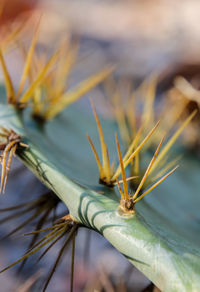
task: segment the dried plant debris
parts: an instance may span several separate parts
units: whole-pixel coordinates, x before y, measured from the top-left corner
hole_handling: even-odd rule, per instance
[[[15,89],[5,61],[2,49],[0,47],[0,61],[5,81],[7,96],[7,102],[20,109],[21,109],[27,106],[32,106],[32,115],[39,121],[45,121],[53,118],[68,106],[76,101],[86,94],[90,90],[106,78],[110,74],[113,69],[110,65],[99,72],[89,77],[68,91],[68,78],[77,57],[78,45],[76,42],[69,43],[69,40],[61,41],[57,50],[48,59],[48,53],[40,55],[36,50],[39,33],[39,22],[35,30],[33,38],[28,52],[22,40],[18,40],[16,44],[17,48],[21,51],[25,59],[25,63],[18,88],[16,91]]]
[[[12,160],[12,158],[18,148],[22,148],[27,149],[29,145],[24,144],[21,140],[21,139],[20,135],[19,135],[11,129],[7,129],[3,127],[0,127],[0,139],[2,142],[0,143],[1,159],[1,179],[0,192],[4,192],[6,187],[7,179],[9,172]]]
[[[46,281],[42,291],[46,291],[48,285],[58,266],[60,261],[69,245],[72,241],[72,253],[71,272],[70,291],[73,291],[73,277],[75,249],[75,239],[78,229],[80,225],[73,217],[68,214],[60,219],[52,226],[48,228],[40,229],[25,235],[31,235],[40,234],[48,232],[43,238],[36,243],[18,260],[12,264],[0,271],[1,273],[7,270],[21,262],[22,262],[32,255],[34,254],[44,247],[47,247],[39,257],[38,260],[38,263],[46,254],[59,240],[63,239],[64,242],[60,250],[53,266],[50,270]]]

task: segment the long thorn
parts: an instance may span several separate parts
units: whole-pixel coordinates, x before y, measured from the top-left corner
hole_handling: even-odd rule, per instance
[[[6,165],[7,155],[10,150],[16,143],[16,141],[13,141],[9,143],[6,147],[3,153],[2,166],[1,179],[0,194],[2,191],[5,183],[6,171]]]
[[[122,200],[125,199],[124,196],[124,194],[121,187],[119,182],[117,178],[116,180],[118,187],[121,197]]]
[[[14,103],[16,102],[14,90],[13,86],[12,81],[8,72],[6,64],[1,50],[0,48],[0,61],[2,68],[5,81],[6,90],[7,94],[8,103]]]
[[[67,230],[66,228],[63,232],[63,228],[62,230],[58,232],[57,236],[58,236],[45,250],[38,259],[37,262],[39,262],[45,255],[56,243],[57,242],[64,236],[65,233],[66,235]]]
[[[127,201],[129,199],[128,188],[127,184],[125,171],[123,162],[121,153],[118,139],[117,134],[115,134],[117,148],[118,154],[121,170],[123,182],[124,192],[124,196]]]
[[[46,64],[41,70],[34,81],[33,82],[26,91],[21,98],[20,102],[22,103],[26,103],[31,97],[34,91],[42,82],[49,69],[51,68],[56,61],[58,57],[59,53],[59,51],[56,51]]]
[[[132,153],[133,150],[137,144],[138,141],[140,137],[141,133],[143,129],[143,124],[138,131],[136,135],[130,145],[126,153],[123,158],[123,162],[125,163],[125,161],[129,158]]]
[[[106,144],[106,157],[107,161],[106,165],[107,163],[106,175],[106,179],[108,183],[110,182],[112,173],[111,174],[111,169],[109,159],[108,147]]]
[[[103,178],[104,174],[103,176],[103,171],[101,163],[95,148],[92,141],[89,136],[90,135],[86,134],[88,139],[93,152],[96,160],[99,171],[99,174],[100,178]]]
[[[35,30],[31,45],[28,52],[27,56],[26,61],[22,75],[19,86],[16,99],[18,99],[24,87],[26,79],[28,75],[30,68],[34,52],[38,38],[39,34],[39,29],[40,25],[41,17],[40,17]]]
[[[3,193],[5,192],[5,188],[7,183],[7,180],[11,164],[12,160],[13,153],[14,155],[17,148],[17,145],[16,144],[11,148],[10,152],[7,165],[6,170],[5,178],[4,182]]]
[[[57,224],[47,228],[37,230],[29,233],[25,233],[24,235],[26,236],[35,234],[44,232],[57,228],[59,228],[65,225],[66,223],[67,222],[62,222],[64,223]]]
[[[136,178],[138,178],[138,176],[133,176],[126,178],[126,181],[128,181],[132,180]],[[120,184],[123,183],[123,180],[119,180],[117,179]],[[117,184],[117,180],[114,184],[115,186]]]
[[[12,207],[0,209],[0,212],[6,212],[14,210],[23,208],[27,206],[29,206],[33,203],[31,202],[27,202],[29,203],[24,203],[16,205]]]
[[[35,212],[34,214],[22,223],[17,227],[7,234],[2,238],[0,239],[3,240],[7,238],[15,233],[21,229],[34,219],[38,216],[38,212]]]
[[[56,237],[57,237],[57,234],[53,234],[55,235],[53,236],[47,240],[42,244],[40,245],[36,248],[27,253],[19,259],[12,264],[1,270],[0,273],[2,273],[7,270],[11,268],[17,264],[24,260],[30,256],[34,254],[43,247],[51,241]]]
[[[55,239],[53,238],[57,237],[56,233],[57,235],[61,230],[65,230],[63,228],[65,227],[60,227],[62,228],[56,228],[52,231],[46,235],[40,240],[30,248],[30,251],[34,249],[41,244],[47,240],[49,240],[51,238]]]
[[[19,211],[4,218],[0,220],[0,224],[4,224],[3,223],[13,219],[14,218],[16,218],[20,216],[21,215],[23,215],[34,209],[34,206],[30,206],[30,207],[24,210],[20,211]]]
[[[2,163],[1,178],[0,193],[1,193],[3,188],[5,176],[6,170],[6,164],[8,152],[4,150],[2,159]]]
[[[41,229],[41,228],[44,224],[46,220],[47,219],[49,214],[51,211],[52,210],[47,210],[44,214],[40,219],[36,225],[36,230]],[[38,232],[38,234],[34,234],[28,246],[27,251],[30,250],[33,245],[34,245],[38,238],[39,234]],[[27,260],[26,258],[21,264],[17,271],[17,273],[20,273],[26,263],[26,259]]]
[[[151,170],[152,173],[156,168],[165,155],[166,155],[175,142],[181,134],[185,128],[190,122],[196,114],[197,112],[197,110],[194,110],[191,114],[184,122],[174,134],[170,139],[166,145],[164,147],[158,156]]]
[[[92,101],[90,101],[92,108],[96,121],[98,129],[99,135],[101,146],[102,155],[103,167],[103,171],[105,175],[107,169],[108,169],[107,161],[106,144],[105,142],[103,133],[99,118],[97,114],[96,109]]]
[[[171,161],[166,164],[166,166],[161,169],[160,168],[157,174],[156,172],[156,175],[152,178],[151,179],[152,181],[156,181],[158,179],[171,169],[176,165],[177,165],[180,160],[182,157],[182,155],[180,155],[176,157]]]
[[[51,270],[50,274],[49,275],[44,287],[42,291],[45,292],[48,285],[53,275],[60,260],[66,247],[67,247],[67,245],[71,239],[71,238],[77,227],[75,226],[74,226],[69,234],[69,235],[65,242],[60,251],[53,267]]]
[[[163,177],[151,187],[145,192],[135,200],[134,199],[134,203],[138,202],[140,200],[145,196],[157,186],[164,180],[174,172],[179,166],[177,166],[173,169]]]
[[[148,134],[140,144],[130,156],[124,163],[124,167],[125,169],[128,165],[133,159],[136,155],[141,149],[150,138],[151,136],[154,132],[158,126],[160,122],[158,121],[151,131]],[[119,166],[116,171],[113,177],[114,181],[118,176],[119,178],[120,172],[121,174],[121,170],[120,166]]]
[[[152,159],[149,164],[143,177],[133,197],[133,199],[136,199],[147,178],[149,174],[155,160],[159,152],[164,140],[164,138],[162,138],[156,150]]]
[[[51,119],[54,117],[68,106],[76,101],[82,97],[90,90],[105,79],[113,70],[114,69],[109,67],[83,81],[74,88],[71,90],[63,94],[60,98],[58,103],[53,107],[49,108],[47,112],[45,114],[45,118],[47,119]]]
[[[76,233],[74,232],[72,236],[72,248],[71,263],[71,270],[70,285],[70,292],[73,292],[74,276],[74,268],[75,252],[75,241]]]

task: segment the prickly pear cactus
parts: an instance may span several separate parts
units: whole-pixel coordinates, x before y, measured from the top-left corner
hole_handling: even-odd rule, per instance
[[[75,48],[71,46],[66,57],[65,50],[58,51],[44,64],[33,58],[38,27],[28,54],[18,90],[13,87],[2,51],[0,55],[0,59],[6,83],[1,87],[1,100],[8,100],[0,105],[1,144],[2,162],[1,192],[6,192],[6,183],[9,183],[9,171],[14,153],[66,206],[70,213],[53,227],[47,237],[21,259],[9,267],[23,260],[59,236],[66,236],[65,247],[70,240],[74,241],[77,230],[84,226],[98,231],[118,250],[163,291],[200,291],[199,212],[200,197],[199,192],[199,161],[184,149],[177,140],[197,113],[194,111],[186,116],[181,115],[183,110],[177,107],[180,113],[178,117],[173,116],[168,108],[168,116],[171,120],[167,126],[162,117],[158,118],[154,109],[155,79],[149,83],[145,92],[147,98],[142,101],[144,110],[136,112],[135,100],[131,98],[126,112],[118,105],[112,99],[113,119],[100,118],[92,102],[93,112],[85,113],[74,102],[107,77],[113,71],[109,67],[87,79],[73,89],[66,90],[65,80],[68,76],[71,65],[68,61],[75,58],[74,53]],[[169,154],[185,154],[177,170],[177,159],[169,160]],[[174,124],[176,128],[170,137],[169,132]],[[29,78],[30,83],[25,90],[26,79]],[[183,120],[179,125],[177,120],[181,116]],[[123,137],[128,133],[128,139]]]

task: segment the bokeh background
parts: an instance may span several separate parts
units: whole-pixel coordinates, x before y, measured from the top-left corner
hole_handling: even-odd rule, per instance
[[[71,78],[72,83],[80,80],[84,77],[102,68],[108,63],[116,64],[116,74],[125,79],[133,80],[135,84],[139,84],[143,79],[153,72],[161,72],[160,79],[160,90],[166,90],[172,85],[174,76],[181,74],[187,77],[195,77],[197,87],[199,86],[200,46],[200,31],[199,20],[200,2],[196,0],[59,0],[1,0],[0,23],[1,42],[9,29],[21,21],[25,27],[23,37],[28,44],[32,39],[33,28],[42,14],[39,41],[37,49],[50,51],[59,43],[61,39],[69,36],[80,40],[80,55],[76,66]],[[156,291],[149,281],[138,271],[103,238],[95,232],[84,229],[78,233],[75,263],[74,291],[111,291]],[[1,209],[39,196],[47,190],[18,160],[14,160],[12,166],[5,195],[1,197]],[[40,264],[36,265],[36,257],[29,260],[22,273],[16,274],[17,268],[8,271],[0,276],[0,284],[4,291],[40,291],[40,280],[45,274],[47,267],[53,263],[55,254],[59,249],[59,245],[51,250]],[[32,224],[13,236],[0,241],[0,267],[5,267],[24,253],[28,243],[27,238],[21,234],[34,229]],[[52,292],[60,292],[69,291],[70,271],[70,259],[71,255],[70,250],[66,255],[53,278],[47,291]],[[23,61],[16,51],[15,47],[11,47],[6,58],[14,82],[18,83]],[[0,226],[0,237],[5,236],[21,219],[15,219]],[[96,101],[100,106],[99,93],[92,91],[91,95],[97,96]],[[85,108],[85,101],[81,100],[79,104]],[[102,107],[102,113],[107,114],[106,110]],[[33,283],[37,283],[29,289]],[[58,209],[62,213],[63,209]]]

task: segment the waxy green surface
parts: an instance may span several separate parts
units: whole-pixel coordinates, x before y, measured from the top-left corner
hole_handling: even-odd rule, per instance
[[[0,105],[0,125],[14,130],[22,136],[24,142],[30,146],[27,151],[19,150],[17,155],[42,182],[54,191],[70,210],[71,215],[84,224],[98,231],[115,247],[163,291],[200,291],[200,214],[199,210],[200,202],[200,181],[199,176],[200,164],[198,160],[193,157],[184,157],[178,170],[151,193],[137,204],[135,214],[129,218],[124,218],[119,215],[117,209],[119,205],[119,193],[98,185],[98,169],[86,136],[87,132],[93,140],[99,154],[100,148],[95,120],[92,114],[81,110],[76,106],[71,106],[52,121],[41,127],[30,118],[28,109],[21,117],[12,106]],[[116,130],[114,122],[101,120],[102,126],[109,149],[111,160],[117,157],[114,135]]]

